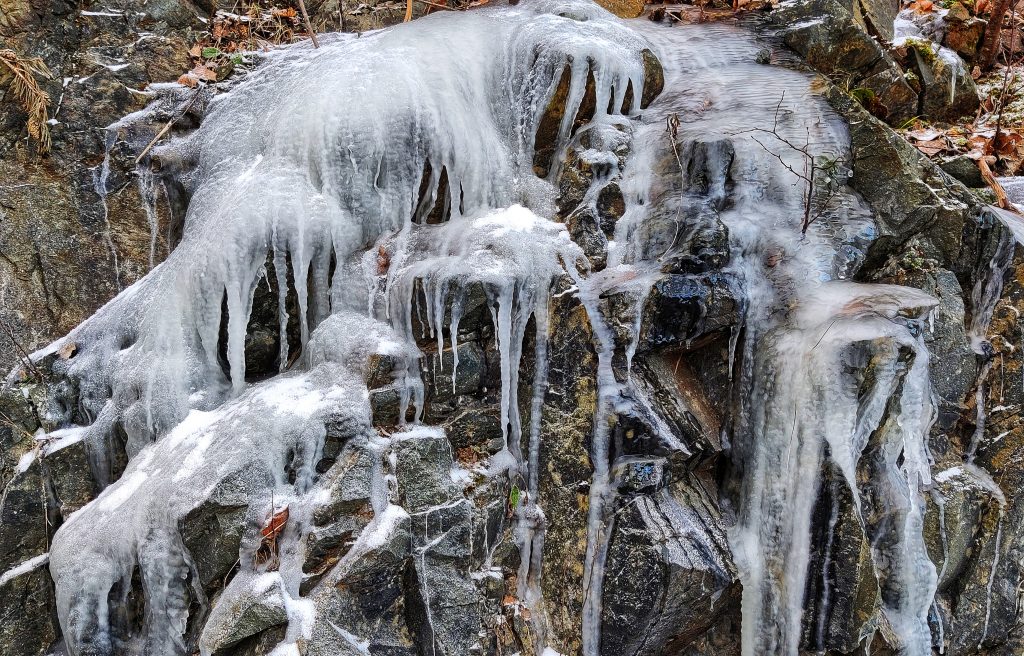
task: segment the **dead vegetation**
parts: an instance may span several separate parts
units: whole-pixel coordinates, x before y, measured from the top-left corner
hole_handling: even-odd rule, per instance
[[[971,7],[976,15],[985,15],[989,18],[972,74],[981,95],[981,105],[976,115],[955,124],[932,124],[917,118],[901,128],[903,135],[925,155],[942,161],[962,156],[976,163],[982,180],[995,193],[997,204],[1005,208],[1012,208],[996,177],[1003,176],[1018,176],[1024,174],[1024,52],[1020,45],[1024,24],[1021,10],[1024,0],[1012,3],[1008,0],[981,0]],[[936,11],[940,8],[929,0],[916,0],[907,7],[917,12],[928,13]]]
[[[51,144],[48,116],[49,95],[43,90],[36,78],[50,79],[51,73],[41,58],[20,57],[13,49],[0,49],[0,86],[6,86],[15,101],[28,116],[27,129],[29,136],[37,142],[39,152],[43,154],[49,152]]]

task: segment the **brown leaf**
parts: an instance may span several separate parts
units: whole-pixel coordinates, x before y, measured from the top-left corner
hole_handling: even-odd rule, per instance
[[[289,517],[289,509],[286,505],[283,509],[272,514],[266,522],[261,531],[262,537],[266,540],[274,540],[280,535]]]
[[[202,49],[199,44],[195,44],[189,51],[189,55],[194,58],[201,58]]]
[[[178,78],[177,83],[188,87],[193,88],[197,86],[199,81],[192,73],[186,73]]]
[[[76,343],[72,342],[68,342],[61,347],[58,351],[58,355],[61,359],[65,360],[69,359],[77,353],[78,347]]]
[[[907,135],[915,141],[932,141],[939,137],[942,133],[940,131],[933,128],[921,128],[914,130],[908,131]]]
[[[995,152],[1001,155],[1011,155],[1016,154],[1021,147],[1024,146],[1024,136],[1012,131],[1002,131],[999,135],[994,144]]]
[[[216,81],[217,77],[217,73],[204,65],[200,64],[193,68],[189,73],[193,75],[199,80],[212,81]]]
[[[932,156],[939,154],[947,148],[946,138],[942,137],[929,141],[918,142],[914,144],[919,150],[927,155]]]

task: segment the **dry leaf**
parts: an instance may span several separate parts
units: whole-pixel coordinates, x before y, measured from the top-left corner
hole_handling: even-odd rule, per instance
[[[281,510],[273,513],[267,521],[261,531],[261,536],[266,540],[275,540],[283,530],[289,516],[289,509],[287,505]]]
[[[940,131],[933,128],[922,128],[920,129],[912,130],[907,133],[908,136],[916,141],[932,141],[942,135]]]
[[[201,64],[199,64],[192,69],[190,73],[200,80],[212,81],[216,81],[217,75],[215,71]]]
[[[930,156],[934,156],[947,149],[947,143],[944,137],[928,141],[922,141],[914,144],[920,151]]]

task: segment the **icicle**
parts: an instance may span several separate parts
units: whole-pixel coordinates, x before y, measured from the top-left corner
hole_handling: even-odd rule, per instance
[[[456,392],[458,367],[459,363],[458,340],[458,331],[462,316],[463,302],[463,293],[456,293],[453,297],[451,307],[450,330],[451,348],[453,356],[452,381],[452,386],[453,396]]]
[[[104,131],[105,149],[103,160],[98,173],[95,168],[92,170],[94,190],[100,198],[103,211],[104,230],[102,236],[111,256],[115,275],[115,283],[118,291],[122,290],[118,253],[112,239],[111,228],[109,220],[109,208],[107,199],[109,191],[108,186],[108,179],[110,171],[110,157],[111,151],[117,140],[118,135],[114,125]]]
[[[828,525],[827,538],[824,553],[821,573],[822,577],[822,594],[817,622],[816,638],[817,648],[823,651],[825,647],[825,637],[826,623],[830,609],[830,572],[832,561],[832,551],[836,528],[839,518],[838,484],[833,480],[831,486],[830,495],[832,502],[832,507]]]
[[[997,526],[992,565],[988,582],[986,588],[986,608],[982,634],[977,647],[982,650],[984,641],[987,636],[991,612],[991,604],[992,592],[1000,557],[1000,548],[1001,544],[1003,516],[1004,512],[1001,505],[999,515],[997,522]]]

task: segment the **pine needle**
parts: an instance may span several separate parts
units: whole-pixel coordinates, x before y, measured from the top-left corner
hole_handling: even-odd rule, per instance
[[[10,71],[11,76],[8,86],[15,100],[28,115],[27,128],[29,135],[38,142],[40,154],[49,152],[51,144],[48,116],[49,95],[39,86],[36,76],[49,79],[52,75],[41,58],[22,58],[15,51],[8,49],[0,49],[0,64]]]

